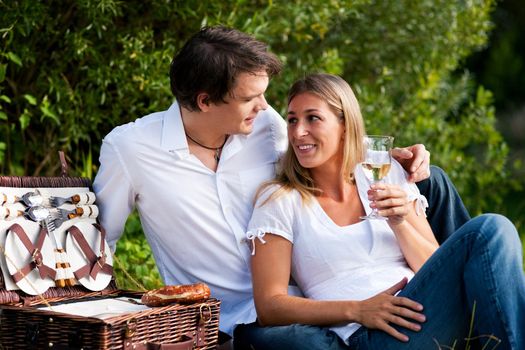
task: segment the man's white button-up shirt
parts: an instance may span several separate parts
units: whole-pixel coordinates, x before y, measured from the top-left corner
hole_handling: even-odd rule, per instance
[[[256,318],[253,302],[250,268],[250,247],[244,240],[246,230],[253,208],[253,197],[259,185],[264,181],[273,178],[277,161],[287,147],[286,126],[282,118],[271,107],[259,113],[254,123],[253,133],[246,135],[231,135],[224,146],[216,173],[209,169],[190,153],[184,131],[178,104],[174,103],[167,111],[152,114],[125,125],[117,127],[104,138],[100,155],[100,168],[93,185],[99,205],[101,222],[107,231],[108,243],[114,248],[117,241],[122,234],[126,219],[136,205],[144,231],[165,284],[187,284],[202,281],[209,285],[213,296],[221,300],[220,330],[231,335],[236,324],[253,322]]]

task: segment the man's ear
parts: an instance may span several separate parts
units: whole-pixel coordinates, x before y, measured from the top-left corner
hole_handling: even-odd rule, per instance
[[[204,112],[208,110],[210,106],[210,98],[208,94],[206,93],[199,93],[197,97],[197,104],[200,110]]]

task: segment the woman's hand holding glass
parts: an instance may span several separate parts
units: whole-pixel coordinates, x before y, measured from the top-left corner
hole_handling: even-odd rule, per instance
[[[410,210],[410,202],[405,191],[397,185],[382,183],[376,183],[371,185],[370,189],[367,193],[371,203],[370,205],[380,216],[388,219],[390,225],[397,225],[403,223]]]

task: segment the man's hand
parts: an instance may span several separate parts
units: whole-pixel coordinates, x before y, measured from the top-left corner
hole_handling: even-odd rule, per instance
[[[408,180],[411,182],[418,182],[428,178],[430,175],[430,152],[426,150],[424,144],[417,144],[408,147],[400,148],[394,148],[392,151],[392,155],[403,167],[409,174]]]

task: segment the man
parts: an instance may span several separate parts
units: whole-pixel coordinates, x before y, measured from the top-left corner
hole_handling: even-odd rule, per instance
[[[220,331],[231,336],[236,325],[255,322],[256,315],[253,303],[250,270],[250,246],[246,243],[245,232],[252,210],[255,191],[262,182],[273,177],[278,159],[287,147],[286,126],[282,118],[267,103],[264,96],[270,78],[281,71],[281,64],[275,56],[267,51],[267,46],[244,33],[224,27],[207,27],[196,33],[173,59],[170,74],[172,91],[177,101],[166,111],[151,114],[136,121],[116,128],[105,137],[101,150],[99,171],[94,182],[94,188],[99,201],[102,223],[106,229],[109,243],[113,248],[122,233],[127,217],[135,206],[138,210],[142,225],[159,270],[165,284],[185,284],[203,281],[209,285],[213,296],[221,300]],[[421,144],[394,153],[417,181],[428,176],[428,153]],[[459,198],[455,192],[450,193],[435,187],[452,186],[440,175],[426,182],[431,190],[448,195],[438,197],[455,203]]]

